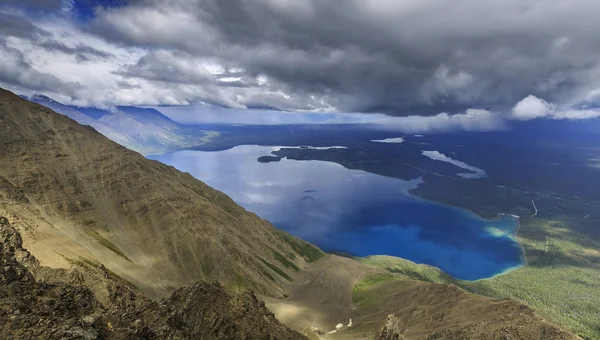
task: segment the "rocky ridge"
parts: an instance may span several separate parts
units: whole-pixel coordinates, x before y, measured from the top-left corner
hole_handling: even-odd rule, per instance
[[[198,283],[193,286],[179,289],[168,299],[153,301],[139,295],[120,283],[108,280],[112,291],[110,307],[103,306],[88,287],[76,282],[41,282],[36,280],[32,272],[41,269],[37,260],[22,247],[22,241],[18,231],[9,224],[6,218],[0,216],[0,338],[5,339],[288,339],[305,339],[305,337],[283,325],[275,317],[253,293],[248,292],[238,295],[227,292],[219,283]],[[45,267],[47,275],[53,270]]]

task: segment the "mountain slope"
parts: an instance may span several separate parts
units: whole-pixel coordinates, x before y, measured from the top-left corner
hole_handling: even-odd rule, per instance
[[[40,267],[36,259],[23,248],[19,234],[4,217],[0,217],[0,339],[160,339],[173,338],[188,339],[192,338],[213,339],[281,339],[298,340],[306,338],[291,330],[277,321],[271,312],[251,293],[236,295],[228,293],[218,284],[198,283],[192,287],[179,289],[168,299],[158,302],[153,302],[130,291],[117,281],[109,283],[122,293],[112,295],[112,307],[107,308],[101,304],[87,287],[76,282],[36,282],[32,271],[45,269],[46,274],[63,275],[61,271]],[[117,302],[124,297],[128,300],[126,304]]]
[[[380,329],[384,331],[379,339],[404,339],[413,340],[436,339],[506,339],[551,340],[580,339],[574,335],[547,322],[531,308],[513,300],[496,300],[469,293],[453,285],[432,283],[409,279],[405,276],[367,265],[352,259],[327,254],[324,259],[310,265],[308,269],[295,274],[296,281],[286,284],[286,293],[290,295],[285,300],[266,298],[267,305],[282,322],[296,330],[316,329],[327,339],[373,339]],[[385,322],[389,315],[392,321]]]
[[[157,110],[149,108],[143,108],[128,106],[118,106],[116,109],[127,114],[133,117],[138,120],[153,124],[167,129],[174,130],[180,127],[180,125]]]
[[[89,125],[108,138],[120,144],[128,147],[133,150],[143,150],[143,145],[139,144],[133,139],[112,128],[76,109],[76,108],[64,105],[46,96],[37,95],[30,98],[29,99],[33,102],[37,103],[65,115],[83,125]]]
[[[1,91],[0,97],[0,152],[0,213],[14,220],[16,226],[22,233],[27,248],[45,264],[66,268],[76,261],[93,261],[101,263],[151,296],[158,297],[165,296],[178,287],[192,284],[199,280],[218,280],[234,289],[253,289],[262,295],[281,296],[281,284],[288,280],[290,273],[306,265],[305,258],[315,260],[321,252],[304,242],[280,232],[267,222],[237,206],[231,199],[190,176],[158,162],[151,161],[107,139],[92,129],[41,106],[27,102],[7,91]]]
[[[364,327],[358,326],[345,335],[369,331],[369,319],[374,323],[380,322],[388,315],[393,315],[393,323],[392,332],[408,339],[536,339],[542,340],[559,339],[577,339],[578,337],[547,322],[527,306],[511,300],[501,300],[493,301],[488,298],[472,294],[452,285],[400,280],[390,277],[383,279],[379,277],[363,283],[353,294],[356,307],[360,311],[357,320],[361,320]],[[391,322],[388,318],[386,326]]]
[[[175,151],[182,148],[198,146],[203,144],[217,134],[216,132],[203,130],[178,124],[155,109],[121,106],[108,110],[89,108],[82,108],[63,104],[43,95],[36,95],[29,98],[31,101],[50,108],[75,120],[79,123],[91,126],[110,139],[130,149],[141,153],[145,155]]]

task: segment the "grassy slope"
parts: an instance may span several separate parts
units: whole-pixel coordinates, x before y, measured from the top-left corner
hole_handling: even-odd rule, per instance
[[[574,222],[545,219],[523,220],[518,238],[525,250],[528,261],[528,266],[490,280],[483,280],[476,282],[462,282],[458,285],[474,292],[496,297],[508,297],[517,299],[531,306],[550,319],[585,338],[594,339],[600,338],[600,267],[599,263],[600,253],[595,249],[600,249],[600,244],[581,235],[570,227]]]
[[[525,250],[528,262],[527,266],[503,275],[490,279],[471,282],[455,280],[438,269],[430,266],[418,265],[406,260],[387,256],[374,256],[363,259],[363,262],[390,270],[405,277],[434,282],[452,283],[472,292],[496,298],[514,298],[527,304],[552,321],[570,330],[586,339],[600,339],[600,315],[599,311],[600,295],[600,254],[596,249],[600,248],[598,242],[583,235],[581,219],[570,221],[563,216],[561,220],[555,219],[533,218],[522,219],[518,238]],[[573,223],[578,223],[576,227],[572,227]],[[590,225],[595,224],[589,220]]]
[[[368,334],[373,324],[391,314],[398,320],[394,329],[408,339],[502,339],[506,338],[525,339],[572,339],[573,335],[553,327],[548,324],[530,309],[513,300],[506,299],[495,301],[476,294],[471,294],[453,285],[422,282],[418,280],[407,280],[401,277],[406,274],[377,273],[367,276],[354,286],[352,293],[356,317],[356,325],[340,334],[340,339]],[[427,267],[415,272],[433,277],[438,274],[434,268]],[[401,261],[409,270],[416,269],[405,262]],[[393,258],[383,259],[389,263]]]

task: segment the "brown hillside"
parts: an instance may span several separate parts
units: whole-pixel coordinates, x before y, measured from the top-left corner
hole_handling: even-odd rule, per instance
[[[486,340],[497,339],[550,340],[579,339],[575,335],[547,322],[529,307],[512,300],[496,300],[469,293],[453,285],[432,283],[407,279],[379,268],[368,266],[361,262],[328,254],[324,259],[295,275],[296,280],[286,285],[286,291],[290,296],[284,300],[266,299],[267,305],[281,321],[296,330],[317,329],[321,333],[336,332],[322,336],[327,339],[373,339],[376,334],[378,339],[394,340],[405,339],[415,340],[434,339],[477,339]],[[341,329],[335,330],[338,324],[344,325]],[[351,319],[352,326],[348,327]]]
[[[405,339],[483,339],[490,340],[513,339],[546,340],[578,339],[578,337],[545,321],[530,308],[518,302],[510,300],[495,301],[488,298],[472,294],[452,285],[399,280],[376,285],[368,295],[371,299],[381,295],[385,298],[378,307],[366,306],[360,311],[363,319],[372,321],[387,319],[380,331],[380,339],[394,339],[381,335],[383,329],[388,331],[383,334],[399,334]],[[369,301],[364,301],[365,305],[369,305]],[[384,313],[392,315],[387,318]]]
[[[166,296],[175,289],[202,280],[217,280],[233,289],[251,289],[263,295],[277,296],[281,294],[281,283],[287,281],[288,274],[306,265],[304,257],[313,261],[322,254],[317,249],[276,229],[270,224],[235,204],[231,199],[187,174],[155,161],[151,161],[109,140],[94,130],[39,105],[28,102],[3,89],[0,94],[0,214],[7,216],[22,233],[26,247],[46,266],[68,268],[74,263],[88,262],[101,263],[117,275],[130,282],[152,297]]]
[[[0,339],[157,339],[276,339],[299,340],[306,338],[278,322],[270,311],[251,293],[237,295],[226,292],[219,284],[198,283],[192,287],[179,289],[168,299],[155,303],[132,292],[118,282],[108,282],[116,291],[111,296],[113,308],[105,308],[87,287],[77,282],[63,283],[36,282],[32,270],[45,270],[46,274],[61,275],[60,270],[39,267],[36,259],[23,249],[20,235],[4,218],[0,216]],[[120,303],[124,298],[128,300],[128,304]]]

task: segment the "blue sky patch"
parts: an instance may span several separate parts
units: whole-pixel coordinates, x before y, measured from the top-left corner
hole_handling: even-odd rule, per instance
[[[69,1],[71,6],[71,11],[75,16],[76,18],[86,20],[95,17],[95,9],[98,7],[111,8],[118,7],[122,7],[127,5],[127,0],[73,0]]]

